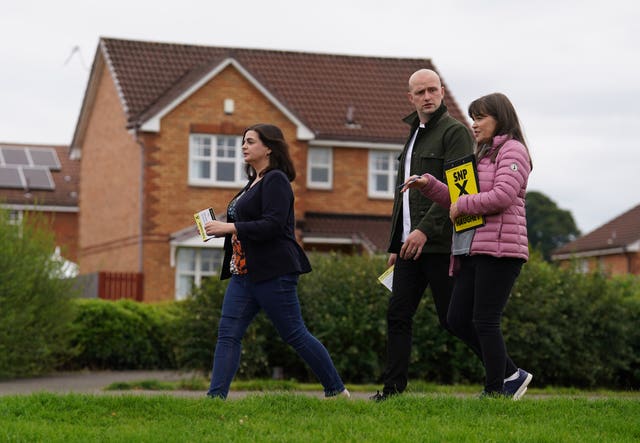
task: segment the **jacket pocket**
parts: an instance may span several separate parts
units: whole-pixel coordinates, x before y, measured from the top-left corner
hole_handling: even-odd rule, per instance
[[[438,179],[442,179],[444,176],[443,163],[444,165],[444,154],[436,151],[432,151],[421,154],[419,163],[420,169],[419,174],[429,173]]]

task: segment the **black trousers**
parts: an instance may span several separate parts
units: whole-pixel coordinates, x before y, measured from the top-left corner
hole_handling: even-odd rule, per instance
[[[384,387],[382,391],[386,394],[403,392],[407,386],[408,378],[408,369],[412,344],[412,328],[414,315],[427,287],[431,288],[436,309],[441,326],[448,330],[447,321],[447,314],[453,286],[453,281],[448,274],[450,258],[449,254],[422,254],[418,260],[403,260],[398,256],[395,265],[393,279],[393,289],[387,312],[387,323],[388,335],[386,368],[383,374]]]
[[[502,392],[504,379],[517,371],[517,367],[508,355],[501,329],[501,318],[512,288],[525,260],[514,258],[501,258],[485,255],[461,257],[461,267],[456,278],[447,318],[448,325],[453,334],[466,343],[476,354],[480,355],[486,372],[485,392]]]

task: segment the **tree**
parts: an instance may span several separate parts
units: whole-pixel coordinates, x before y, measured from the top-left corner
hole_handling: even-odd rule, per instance
[[[52,371],[68,354],[74,311],[72,281],[62,278],[61,263],[53,254],[55,248],[52,232],[43,218],[32,214],[25,214],[21,224],[10,223],[8,211],[0,208],[0,279],[0,378],[32,376]]]
[[[526,196],[527,226],[529,241],[532,247],[540,251],[545,259],[549,261],[553,250],[567,243],[576,239],[581,234],[577,226],[570,211],[558,208],[555,202],[540,192],[534,191],[529,191]]]

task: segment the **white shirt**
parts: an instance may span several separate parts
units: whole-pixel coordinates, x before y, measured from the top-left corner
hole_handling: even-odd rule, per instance
[[[403,231],[401,241],[404,243],[411,231],[411,223],[409,201],[409,193],[408,191],[402,194],[403,203],[402,207],[403,221]],[[424,128],[424,124],[421,123],[414,133],[411,140],[405,157],[404,172],[404,182],[406,182],[412,174],[410,169],[411,163],[412,152],[419,128]]]

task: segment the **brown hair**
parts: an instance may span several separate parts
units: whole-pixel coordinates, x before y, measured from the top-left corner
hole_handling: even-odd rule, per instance
[[[262,124],[256,124],[245,129],[243,133],[243,143],[247,132],[251,130],[255,131],[258,135],[262,143],[271,150],[269,157],[269,165],[259,174],[263,175],[268,171],[274,169],[279,169],[283,171],[290,181],[294,180],[296,176],[296,171],[289,153],[289,147],[284,138],[282,131],[275,125],[260,123]],[[245,164],[245,170],[248,177],[251,180],[256,179],[257,173],[251,165]]]
[[[524,145],[528,155],[530,164],[532,165],[531,158],[517,114],[514,107],[509,99],[503,93],[492,93],[479,98],[475,100],[469,105],[468,112],[469,117],[475,120],[477,117],[490,116],[496,120],[496,128],[492,138],[499,135],[509,135],[511,139],[515,139]],[[489,149],[485,146],[476,146],[476,152],[479,160],[486,155]],[[494,162],[498,152],[502,145],[496,148],[491,157],[492,162]]]

